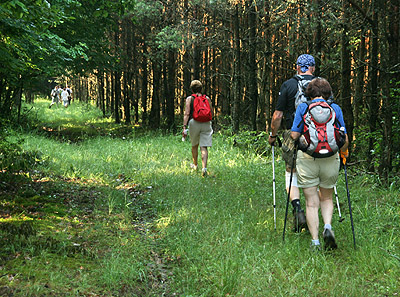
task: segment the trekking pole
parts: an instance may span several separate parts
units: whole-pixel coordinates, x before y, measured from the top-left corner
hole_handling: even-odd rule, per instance
[[[274,147],[275,145],[273,143],[272,148],[272,161],[273,179],[273,199],[274,217],[274,228],[276,231],[276,207],[275,190],[275,175],[274,158]]]
[[[334,191],[336,199],[337,206],[338,210],[339,218],[339,222],[341,222],[345,219],[343,217],[342,219],[341,212],[338,198],[337,189],[335,185],[334,187]]]
[[[288,211],[290,196],[291,188],[293,173],[293,165],[295,164],[297,152],[297,147],[298,143],[296,141],[295,144],[294,150],[292,163],[291,170],[289,185],[288,193],[287,198],[285,216],[284,222],[283,237],[283,242],[285,239],[285,232],[287,220]]]
[[[272,146],[272,160],[273,178],[273,199],[274,217],[274,228],[276,231],[276,189],[275,184],[276,186],[275,175],[274,157],[274,151],[275,143],[273,143]],[[280,146],[282,145],[280,140],[278,136],[277,138],[278,144]],[[270,135],[272,135],[272,132],[270,132]]]
[[[345,174],[345,178],[347,194],[349,209],[351,223],[353,238],[354,249],[356,249],[356,243],[354,226],[352,212],[350,196],[349,188],[348,183],[347,171],[347,167],[345,163],[341,157],[341,162],[342,162]]]

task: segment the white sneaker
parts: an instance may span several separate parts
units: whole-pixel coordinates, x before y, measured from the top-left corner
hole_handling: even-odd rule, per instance
[[[207,169],[208,168],[203,168],[202,171],[202,175],[203,177],[207,177],[208,174]]]
[[[191,169],[196,170],[198,169],[198,166],[193,164],[192,162],[190,165],[190,167]]]

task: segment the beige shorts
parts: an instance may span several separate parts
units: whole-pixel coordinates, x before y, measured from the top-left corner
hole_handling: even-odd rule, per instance
[[[315,186],[318,186],[329,189],[335,187],[338,177],[340,166],[339,153],[327,158],[315,158],[299,150],[297,154],[296,166],[298,181],[298,186],[301,188],[307,188]]]
[[[200,122],[196,121],[192,118],[189,122],[189,133],[192,146],[200,145],[200,147],[211,147],[212,145],[212,133],[213,135],[212,123],[211,121],[207,122]]]

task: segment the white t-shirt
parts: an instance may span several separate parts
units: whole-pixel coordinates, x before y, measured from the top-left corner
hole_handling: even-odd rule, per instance
[[[69,95],[67,91],[65,90],[63,90],[61,94],[61,97],[63,101],[68,101],[68,97]]]

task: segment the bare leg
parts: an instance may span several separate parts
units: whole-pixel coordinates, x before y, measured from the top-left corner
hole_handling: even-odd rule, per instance
[[[304,188],[303,187],[303,192],[305,196],[306,200],[306,216],[308,228],[313,240],[319,239],[318,238],[319,224],[319,218],[318,214],[320,202],[319,197],[319,195],[317,191],[317,187],[315,186],[316,187]]]
[[[319,190],[320,196],[321,214],[325,225],[326,224],[331,224],[333,212],[333,203],[332,199],[333,189],[328,189],[319,187],[321,188]]]
[[[201,150],[202,166],[202,168],[207,168],[208,154],[208,148],[206,147],[202,147],[200,148]]]
[[[298,187],[292,185],[290,191],[290,201],[292,201],[296,199],[300,199],[300,191]],[[286,170],[290,175],[291,173],[291,168],[288,166],[286,166]],[[287,194],[289,190],[289,189],[288,185],[286,188]],[[293,172],[294,173],[296,173],[296,169],[294,167]]]
[[[192,153],[193,163],[196,167],[198,164],[198,145],[194,145],[196,146],[192,146]]]

